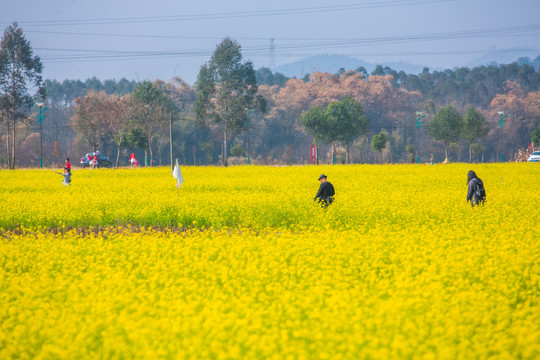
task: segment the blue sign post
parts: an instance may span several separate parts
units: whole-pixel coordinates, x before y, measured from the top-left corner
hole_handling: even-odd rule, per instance
[[[39,112],[37,116],[37,120],[40,125],[40,167],[43,168],[42,148],[42,123],[45,118],[45,116],[44,112],[50,108],[48,107],[44,107],[43,109],[43,105],[44,104],[40,103],[36,105],[39,107]]]
[[[420,121],[428,115],[423,115],[423,112],[419,111],[416,112],[417,118],[416,122],[417,134],[417,140],[416,153],[417,151],[416,161],[417,165],[419,162],[419,129],[423,123],[424,122]]]
[[[256,111],[252,110],[248,112],[247,112],[246,117],[245,125],[246,131],[247,153],[247,157],[248,165],[250,165],[250,156],[249,137],[249,130],[248,125],[249,119],[249,115],[255,112]],[[247,109],[245,110],[247,111]]]
[[[504,115],[504,112],[502,111],[498,111],[498,113],[500,116],[499,123],[498,121],[500,132],[500,162],[503,162],[503,140],[502,129],[505,122],[504,123],[504,119],[509,115]]]

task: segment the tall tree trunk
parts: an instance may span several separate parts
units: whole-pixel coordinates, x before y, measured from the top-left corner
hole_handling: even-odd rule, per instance
[[[118,168],[118,166],[120,154],[121,147],[119,146],[117,146],[117,153],[116,164],[116,168]]]
[[[225,110],[224,129],[224,138],[223,157],[223,162],[225,167],[229,166],[228,165],[227,156],[227,132],[228,112],[228,101],[229,100],[225,99]]]
[[[11,169],[11,158],[10,149],[11,151],[10,142],[10,132],[9,119],[6,119],[6,149],[7,161],[8,169]]]
[[[472,163],[472,144],[469,144],[469,162]]]
[[[15,120],[14,120],[12,128],[12,139],[11,146],[12,148],[11,153],[12,157],[11,164],[11,169],[15,169],[15,162],[16,158],[15,154],[16,142],[15,138],[16,134],[16,127]]]
[[[346,149],[346,163],[349,164],[350,164],[350,159],[349,146],[350,148],[349,144],[347,144]]]
[[[225,120],[224,127],[224,134],[223,153],[223,163],[226,168],[228,166],[227,157],[227,123]]]

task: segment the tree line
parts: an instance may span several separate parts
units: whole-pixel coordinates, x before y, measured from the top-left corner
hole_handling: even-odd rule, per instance
[[[317,161],[327,163],[352,163],[436,161],[511,161],[519,150],[540,142],[540,70],[536,68],[540,60],[522,59],[511,64],[433,71],[426,68],[418,75],[397,72],[388,67],[379,66],[370,74],[363,68],[351,70],[341,69],[336,73],[311,73],[301,79],[290,78],[266,68],[255,70],[252,63],[243,59],[240,44],[228,37],[218,44],[210,60],[202,65],[196,83],[191,86],[178,77],[168,81],[89,80],[43,81],[41,75],[42,67],[39,56],[35,56],[20,27],[15,22],[4,31],[0,51],[0,124],[2,128],[0,166],[14,169],[16,161],[19,166],[37,166],[42,152],[47,166],[59,165],[66,156],[76,159],[88,152],[98,150],[114,159],[117,165],[126,165],[129,154],[134,151],[149,166],[171,163],[168,147],[172,136],[173,157],[185,164],[217,164],[242,163],[277,164],[310,163],[310,145],[317,146]],[[36,121],[39,110],[45,117],[40,127]]]

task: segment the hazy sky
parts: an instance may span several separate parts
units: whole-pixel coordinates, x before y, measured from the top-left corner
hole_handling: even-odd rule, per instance
[[[4,30],[13,20],[18,22],[37,55],[42,58],[44,79],[86,79],[95,76],[101,80],[126,78],[130,80],[170,80],[176,75],[193,85],[201,65],[208,61],[217,44],[227,35],[240,43],[244,58],[253,61],[255,68],[277,66],[310,56],[326,54],[346,55],[374,63],[401,61],[437,68],[454,68],[496,51],[508,51],[518,56],[517,48],[530,48],[540,55],[540,0],[365,0],[361,1],[287,0],[260,1],[234,0],[200,0],[196,1],[150,0],[1,0],[0,27]],[[273,61],[271,55],[271,38],[274,44]]]

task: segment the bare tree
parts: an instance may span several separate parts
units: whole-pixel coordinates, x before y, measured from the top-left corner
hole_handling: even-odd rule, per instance
[[[147,148],[150,153],[150,166],[152,166],[153,160],[153,145],[160,133],[165,132],[172,109],[172,104],[158,84],[154,84],[148,81],[144,81],[134,90],[131,96],[131,105],[133,108],[133,118],[138,128],[142,130],[146,137],[147,144]],[[147,151],[145,148],[145,157],[147,157]],[[148,163],[147,158],[144,163]]]
[[[109,132],[110,126],[107,102],[108,100],[105,91],[97,93],[93,91],[89,91],[85,97],[79,97],[74,100],[74,115],[71,117],[76,130],[88,143],[92,147],[92,151],[96,151]]]
[[[119,97],[115,95],[110,95],[107,102],[109,127],[113,142],[116,144],[117,148],[116,167],[118,166],[121,148],[125,146],[127,131],[130,125],[130,104],[129,106],[130,99],[129,94],[123,97]]]

